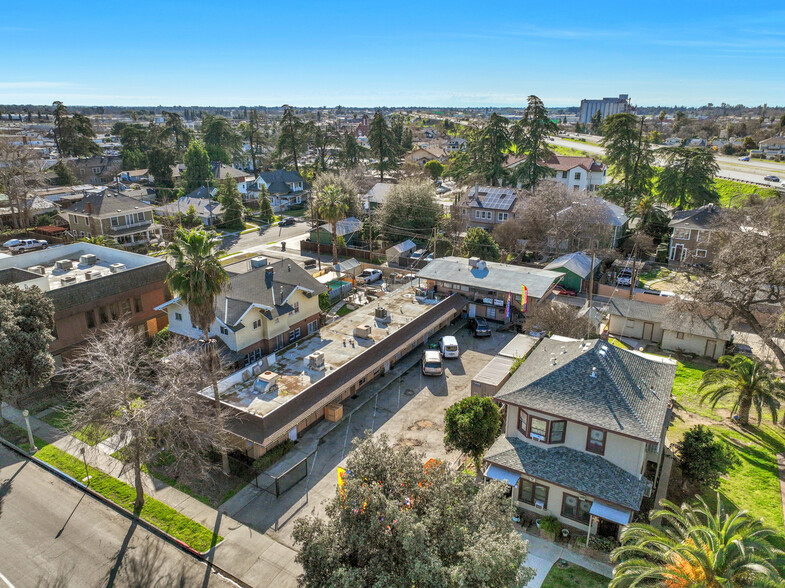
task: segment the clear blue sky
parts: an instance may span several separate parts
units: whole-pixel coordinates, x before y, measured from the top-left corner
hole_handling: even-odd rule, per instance
[[[470,2],[291,1],[221,2],[152,0],[78,2],[4,2],[0,11],[0,103],[50,103],[58,98],[67,104],[126,105],[242,105],[461,106],[522,105],[529,94],[538,94],[548,106],[578,105],[580,100],[628,93],[637,105],[700,105],[710,102],[785,105],[785,5],[780,2],[757,2],[688,0],[652,2],[537,2],[518,1]]]

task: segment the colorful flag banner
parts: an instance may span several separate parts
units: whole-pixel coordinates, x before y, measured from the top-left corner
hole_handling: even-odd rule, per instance
[[[522,285],[522,291],[521,310],[522,312],[526,312],[527,305],[528,299],[528,294],[527,289],[525,285]]]
[[[506,305],[505,314],[505,318],[508,319],[510,318],[511,308],[511,300],[512,298],[511,291],[508,291],[508,295]]]

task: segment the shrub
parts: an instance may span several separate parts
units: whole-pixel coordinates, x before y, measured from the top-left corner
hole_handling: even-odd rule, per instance
[[[540,529],[546,532],[551,533],[557,535],[561,532],[562,526],[561,524],[555,516],[549,515],[550,516],[543,517],[540,521]]]
[[[294,445],[294,441],[287,439],[287,440],[273,448],[263,455],[254,461],[253,466],[257,471],[262,471],[268,468],[284,456]]]

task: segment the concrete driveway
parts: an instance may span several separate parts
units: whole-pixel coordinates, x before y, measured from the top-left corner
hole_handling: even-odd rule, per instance
[[[446,452],[443,443],[443,414],[450,405],[469,395],[472,377],[477,374],[498,351],[512,339],[513,333],[494,333],[492,337],[479,339],[472,337],[461,321],[458,326],[449,326],[431,339],[436,340],[440,335],[456,333],[461,351],[461,358],[444,360],[445,375],[441,377],[422,376],[419,363],[423,347],[417,348],[403,360],[414,363],[401,376],[384,383],[384,389],[377,394],[360,399],[361,404],[347,407],[344,414],[357,409],[320,439],[316,452],[309,461],[310,475],[278,499],[261,491],[243,505],[224,505],[232,517],[262,532],[275,533],[278,540],[286,544],[293,545],[291,536],[294,520],[306,514],[324,515],[324,501],[334,497],[337,480],[337,466],[344,466],[354,438],[362,435],[365,430],[387,434],[396,445],[411,447],[425,454],[426,458],[437,458],[452,463],[460,458],[458,451]]]

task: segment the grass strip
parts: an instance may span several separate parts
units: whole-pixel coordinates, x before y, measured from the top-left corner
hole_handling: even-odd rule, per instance
[[[205,552],[212,546],[213,532],[167,505],[147,495],[140,517],[158,528],[200,552]],[[87,472],[90,476],[89,487],[121,507],[132,513],[136,492],[132,486],[88,465]],[[77,480],[85,478],[85,466],[82,461],[53,446],[49,445],[41,449],[35,456]],[[220,542],[224,537],[218,536],[216,542]]]
[[[542,584],[542,588],[607,588],[610,580],[606,577],[597,573],[572,563],[568,563],[565,567],[560,567],[558,561],[551,569]]]
[[[93,446],[107,439],[110,435],[105,432],[98,433],[94,428],[89,425],[81,429],[69,432],[70,427],[67,413],[64,406],[53,410],[47,414],[39,418],[51,426],[68,433],[79,440],[91,446]]]

